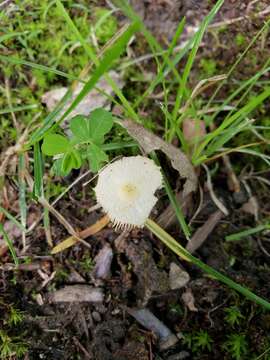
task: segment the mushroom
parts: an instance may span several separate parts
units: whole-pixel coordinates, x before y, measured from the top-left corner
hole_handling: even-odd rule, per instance
[[[97,184],[95,190],[97,201],[102,207],[110,219],[117,228],[122,228],[143,227],[152,209],[156,203],[157,199],[155,195],[156,190],[162,187],[162,175],[159,167],[151,159],[141,156],[132,156],[130,157],[124,157],[114,162],[106,167],[100,172]]]

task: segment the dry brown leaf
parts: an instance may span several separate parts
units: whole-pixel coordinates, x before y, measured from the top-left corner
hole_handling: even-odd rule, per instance
[[[111,104],[107,96],[106,96],[96,89],[93,89],[77,106],[67,117],[64,122],[63,126],[65,129],[65,125],[68,121],[70,119],[78,114],[88,116],[92,110],[101,107],[105,107]],[[52,111],[59,101],[60,101],[69,89],[65,87],[61,87],[49,91],[43,94],[41,101],[45,103],[49,111]],[[59,115],[59,118],[65,112],[75,98],[83,88],[83,84],[81,82],[75,86],[71,99],[67,102],[62,111]],[[109,96],[113,96],[113,90],[107,83],[105,79],[101,79],[98,83],[96,87],[101,90]],[[119,88],[122,88],[124,84],[119,74],[114,71],[108,72],[111,77],[117,84]]]
[[[206,129],[205,124],[202,120],[197,121],[192,119],[186,119],[183,121],[182,128],[184,137],[187,142],[191,144],[195,144],[195,143],[200,141],[206,134]]]
[[[144,151],[148,154],[155,150],[160,150],[166,154],[170,160],[173,167],[175,169],[179,172],[181,178],[185,178],[186,180],[183,191],[183,197],[196,190],[197,186],[197,177],[193,167],[186,155],[179,149],[172,145],[166,142],[157,136],[153,134],[142,126],[130,120],[125,120],[123,121],[119,121],[119,124],[125,128],[131,137],[135,139],[139,144]]]

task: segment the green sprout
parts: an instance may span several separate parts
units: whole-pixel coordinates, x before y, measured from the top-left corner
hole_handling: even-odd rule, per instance
[[[232,306],[226,309],[225,310],[226,314],[225,319],[226,322],[232,326],[239,325],[241,321],[241,319],[244,319],[244,317],[241,313],[241,312],[237,306]]]
[[[248,353],[248,344],[245,335],[241,334],[232,334],[228,336],[228,340],[224,343],[223,348],[223,349],[227,351],[233,359],[240,360],[244,358],[242,357]]]

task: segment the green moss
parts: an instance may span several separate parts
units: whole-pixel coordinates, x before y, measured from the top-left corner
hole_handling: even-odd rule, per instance
[[[229,354],[232,359],[240,360],[245,358],[245,356],[248,352],[248,343],[244,334],[233,334],[229,335],[223,347],[225,351]]]
[[[15,355],[17,360],[23,357],[27,350],[27,344],[21,340],[17,337],[10,337],[4,330],[0,330],[0,359],[4,359],[2,360],[14,358]]]
[[[46,0],[39,2],[32,0],[16,0],[14,9],[1,15],[0,28],[0,35],[9,35],[6,39],[1,42],[1,54],[33,62],[54,68],[73,75],[78,75],[90,60],[84,50],[73,34],[54,1]],[[39,120],[45,116],[44,108],[41,103],[41,96],[47,91],[54,87],[67,85],[67,80],[50,73],[19,65],[3,62],[0,68],[0,77],[9,79],[13,107],[22,105],[37,104],[36,109],[14,114],[19,118],[21,123],[29,124],[37,113],[41,113]],[[91,46],[91,32],[93,28],[98,42],[101,46],[112,37],[117,30],[117,22],[114,16],[106,9],[100,7],[95,9],[95,13],[89,12],[89,0],[80,0],[79,4],[72,0],[66,0],[64,4],[79,31]],[[0,137],[1,147],[5,147],[16,138],[16,132],[9,129],[13,127],[11,114],[0,115]],[[7,101],[5,87],[0,88],[0,110],[9,108]]]
[[[202,77],[210,77],[216,75],[217,71],[217,64],[215,60],[211,59],[207,59],[203,58],[202,60],[201,58],[199,65],[203,72]]]
[[[244,35],[240,33],[238,33],[235,38],[236,45],[239,47],[246,45],[246,39]]]
[[[111,11],[98,7],[100,8],[96,8],[94,13],[95,17],[95,34],[100,44],[104,44],[116,33],[117,29],[117,22],[114,16],[111,15]]]

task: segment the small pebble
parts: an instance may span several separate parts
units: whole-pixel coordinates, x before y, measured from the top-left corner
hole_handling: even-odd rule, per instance
[[[183,287],[189,282],[190,278],[189,274],[181,268],[181,267],[174,263],[171,263],[170,266],[169,277],[169,281],[170,287],[172,290],[179,289]]]
[[[101,322],[102,318],[101,320],[101,316],[97,311],[93,311],[92,314],[93,320],[96,322]]]

